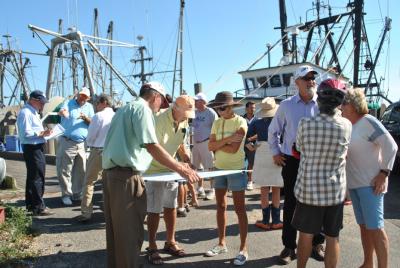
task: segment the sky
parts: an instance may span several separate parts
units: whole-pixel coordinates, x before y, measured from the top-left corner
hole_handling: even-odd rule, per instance
[[[235,91],[244,87],[241,77],[238,72],[246,69],[261,55],[265,52],[267,43],[273,44],[280,39],[280,31],[273,28],[279,26],[279,15],[278,0],[186,0],[184,23],[183,75],[184,89],[192,96],[194,83],[202,83],[203,90],[212,100],[216,93],[223,90]],[[173,70],[177,36],[180,0],[115,0],[111,1],[101,0],[37,0],[33,1],[15,0],[11,1],[1,0],[2,12],[0,19],[0,35],[8,34],[12,36],[12,44],[14,48],[41,53],[45,53],[47,49],[39,38],[32,38],[32,33],[26,25],[30,24],[57,32],[59,18],[64,20],[64,33],[68,27],[75,26],[81,32],[89,35],[93,35],[93,11],[96,7],[99,12],[99,27],[101,36],[105,37],[109,21],[114,21],[114,39],[138,45],[145,45],[153,59],[152,64],[146,64],[147,69],[155,72]],[[367,28],[372,50],[376,51],[376,44],[382,30],[384,16],[392,17],[392,29],[389,35],[390,39],[389,46],[384,45],[378,67],[378,77],[385,76],[384,86],[389,89],[389,98],[394,101],[399,100],[400,96],[398,89],[400,82],[400,55],[397,50],[400,46],[400,26],[399,20],[400,2],[394,0],[366,1],[365,7]],[[30,55],[31,65],[27,72],[29,83],[32,88],[45,90],[48,64],[48,57]],[[312,1],[304,1],[286,0],[286,6],[289,26],[311,19],[312,14]],[[137,55],[136,49],[115,49],[113,60],[118,69],[125,75],[137,73],[138,69],[129,61]],[[349,2],[342,0],[326,0],[322,3],[331,5],[333,14],[346,11],[338,7],[343,7]],[[172,89],[172,73],[167,73],[151,78],[163,82],[170,94]],[[281,56],[281,49],[279,45],[272,53],[271,65],[277,64]],[[130,80],[136,91],[139,86],[139,80]],[[40,35],[49,46],[51,37],[44,35]],[[257,67],[266,67],[267,63],[265,58]],[[299,46],[305,45],[305,40],[298,40]],[[139,34],[144,38],[140,41],[136,38]],[[4,47],[5,38],[1,39]]]

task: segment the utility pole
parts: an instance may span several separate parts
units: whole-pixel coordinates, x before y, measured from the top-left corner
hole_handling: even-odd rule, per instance
[[[144,56],[144,52],[146,51],[146,47],[145,46],[141,46],[137,49],[139,50],[140,58],[141,59],[132,59],[131,62],[135,64],[138,62],[140,62],[141,69],[140,74],[136,74],[132,76],[135,78],[140,78],[142,85],[147,82],[147,76],[151,76],[154,74],[152,73],[145,73],[145,67],[144,63],[145,61],[149,61],[149,62],[154,58],[150,57],[146,58]],[[139,42],[143,40],[143,36],[142,35],[138,35],[137,38]]]
[[[174,98],[175,85],[178,80],[180,84],[180,96],[183,92],[183,22],[184,12],[185,2],[184,0],[180,0],[180,7],[179,28],[179,32],[178,36],[176,53],[174,69],[173,81],[172,98]],[[177,69],[178,57],[180,66],[178,70]],[[179,72],[179,79],[176,78],[176,72]]]

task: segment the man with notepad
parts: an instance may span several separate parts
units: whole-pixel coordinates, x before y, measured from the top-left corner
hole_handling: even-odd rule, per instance
[[[43,109],[44,105],[48,102],[42,91],[36,90],[31,93],[28,101],[18,114],[17,119],[18,134],[22,145],[24,159],[26,164],[27,171],[26,188],[25,197],[26,209],[31,212],[36,216],[46,216],[54,214],[46,206],[43,198],[44,190],[44,184],[46,163],[44,153],[45,141],[44,137],[51,135],[51,130],[44,130],[39,114]]]

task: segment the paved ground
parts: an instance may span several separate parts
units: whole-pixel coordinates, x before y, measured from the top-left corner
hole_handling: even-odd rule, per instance
[[[58,182],[55,177],[55,166],[47,165],[46,198],[47,205],[55,211],[56,215],[49,217],[41,217],[34,219],[34,226],[39,229],[42,234],[35,239],[34,247],[41,250],[41,255],[31,267],[105,267],[106,260],[105,253],[105,230],[104,219],[101,209],[101,185],[96,186],[94,220],[89,224],[78,224],[72,218],[79,214],[79,203],[67,208],[62,206],[59,196]],[[233,267],[231,261],[237,253],[239,244],[237,221],[233,210],[232,199],[229,197],[227,239],[229,252],[213,258],[204,257],[203,253],[217,243],[215,211],[215,201],[203,201],[199,209],[192,209],[187,218],[178,218],[176,239],[186,251],[188,257],[177,259],[163,254],[165,262],[164,267]],[[259,202],[259,191],[257,189],[246,194],[246,201],[249,220],[249,235],[248,239],[250,259],[246,267],[277,267],[276,256],[281,250],[281,231],[262,231],[256,228],[253,223],[260,217]],[[390,241],[390,267],[400,267],[400,177],[392,177],[390,181],[390,190],[386,196],[385,207],[386,228]],[[339,267],[358,267],[362,260],[362,248],[360,242],[358,227],[355,222],[351,206],[345,208],[344,228],[340,236],[341,256]],[[25,168],[23,162],[7,160],[7,169],[9,174],[17,178],[20,187],[24,189]],[[23,194],[23,190],[11,193],[0,192],[0,198],[13,197],[12,201],[23,206],[23,197],[18,199],[18,194]],[[164,223],[160,223],[159,240],[158,246],[162,248],[165,235]],[[310,260],[308,267],[323,267],[322,263]],[[147,264],[143,257],[144,267],[154,267]],[[297,262],[293,262],[289,267],[295,267]],[[144,247],[148,245],[146,241]]]

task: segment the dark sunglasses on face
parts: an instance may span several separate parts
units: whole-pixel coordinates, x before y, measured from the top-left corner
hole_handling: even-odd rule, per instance
[[[301,79],[308,82],[309,81],[314,81],[315,79],[314,75],[313,77],[302,77]]]
[[[220,107],[216,109],[219,111],[225,111],[227,108],[227,106],[223,106],[225,107]]]

